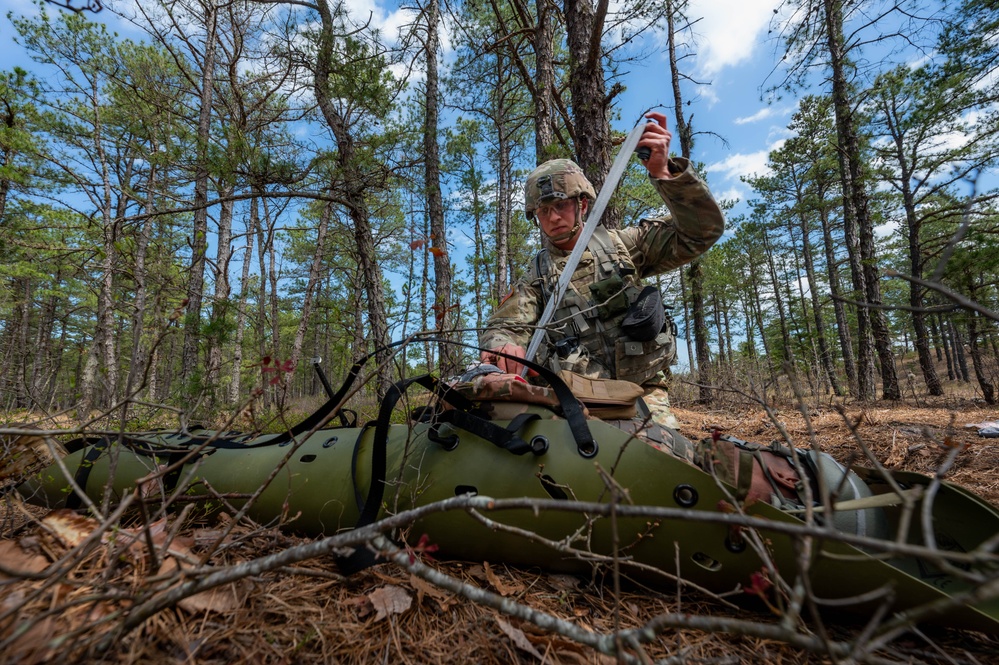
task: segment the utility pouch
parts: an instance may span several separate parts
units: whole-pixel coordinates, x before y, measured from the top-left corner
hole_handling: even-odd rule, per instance
[[[636,400],[645,393],[640,386],[628,381],[612,379],[591,378],[566,370],[559,372],[559,377],[565,382],[577,399],[585,405],[590,414],[597,418],[610,419],[627,419],[635,416],[637,412]]]
[[[662,331],[665,320],[665,311],[661,294],[655,286],[646,286],[629,309],[621,324],[622,331],[633,340],[641,342],[652,340]]]
[[[620,274],[614,274],[589,286],[593,300],[597,305],[596,309],[598,316],[601,320],[606,320],[627,310],[629,305],[627,295],[625,291],[625,283]]]

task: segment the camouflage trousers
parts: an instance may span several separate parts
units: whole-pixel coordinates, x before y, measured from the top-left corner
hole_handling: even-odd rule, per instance
[[[696,466],[697,462],[697,454],[695,445],[678,432],[679,422],[671,410],[667,389],[657,386],[646,386],[643,400],[648,407],[651,415],[651,423],[638,435],[650,445],[661,451],[670,453]]]
[[[679,422],[672,412],[667,389],[657,386],[646,386],[645,391],[644,400],[648,407],[654,421],[666,427],[673,429],[679,429]]]

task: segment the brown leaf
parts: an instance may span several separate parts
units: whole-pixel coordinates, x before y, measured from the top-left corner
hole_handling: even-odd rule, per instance
[[[16,486],[25,480],[31,475],[38,472],[47,467],[54,461],[48,444],[45,438],[31,435],[0,435],[0,487]],[[58,451],[59,447],[54,441],[50,441]]]
[[[408,592],[399,586],[389,585],[377,589],[367,595],[376,611],[375,622],[379,621],[392,614],[403,614],[412,606],[412,598]]]
[[[524,585],[518,583],[512,584],[506,584],[494,573],[488,562],[485,562],[483,566],[486,577],[491,585],[503,596],[507,596],[521,591],[525,588]]]
[[[442,610],[447,610],[453,605],[457,603],[457,599],[453,594],[438,587],[412,574],[408,583],[417,591],[417,605],[422,603],[424,596],[429,596],[437,602]]]
[[[475,579],[482,581],[487,581],[488,579],[486,574],[482,565],[478,564],[472,564],[468,569],[468,574]]]
[[[42,556],[25,551],[20,545],[12,541],[0,540],[0,559],[8,569],[20,572],[31,573],[40,573],[48,567],[48,561]],[[0,579],[7,579],[6,575],[0,572]]]
[[[538,652],[520,629],[511,625],[496,615],[495,619],[501,630],[513,641],[514,645],[541,660],[543,660],[543,656]]]
[[[79,545],[99,527],[99,522],[94,519],[81,516],[68,509],[59,509],[51,512],[40,520],[42,527],[57,539],[59,543],[65,547],[71,549]]]
[[[240,583],[230,584],[203,591],[178,601],[178,606],[190,613],[205,612],[230,612],[240,607],[246,595],[249,585],[248,581],[244,580]]]

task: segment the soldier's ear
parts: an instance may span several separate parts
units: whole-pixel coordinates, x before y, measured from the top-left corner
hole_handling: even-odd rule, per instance
[[[585,215],[587,213],[589,205],[589,201],[588,197],[584,196],[580,196],[578,199],[580,208],[581,215]]]

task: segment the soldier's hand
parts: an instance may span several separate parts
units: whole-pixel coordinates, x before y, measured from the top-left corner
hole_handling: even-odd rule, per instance
[[[653,178],[669,178],[668,163],[670,146],[672,135],[668,129],[666,117],[663,113],[651,112],[644,116],[651,121],[646,126],[638,143],[638,148],[647,148],[650,152],[649,157],[642,162]]]
[[[480,358],[483,363],[494,364],[506,373],[520,375],[524,365],[515,360],[504,357],[497,354],[501,353],[520,358],[526,358],[526,351],[523,347],[513,344],[505,344],[490,350],[482,352]]]

